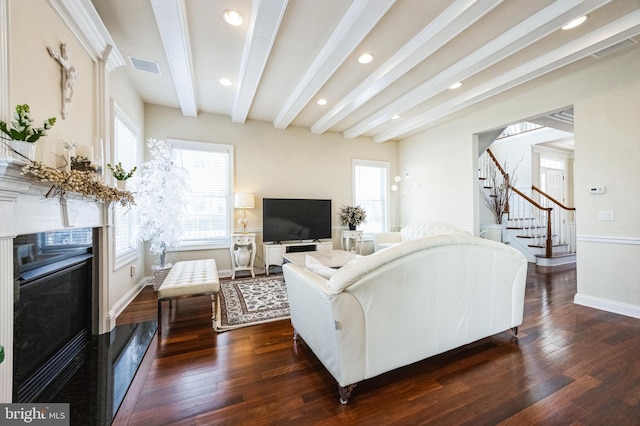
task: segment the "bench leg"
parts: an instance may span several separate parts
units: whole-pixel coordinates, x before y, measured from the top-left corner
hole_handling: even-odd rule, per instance
[[[158,299],[158,304],[157,308],[158,316],[158,341],[162,336],[162,300]]]

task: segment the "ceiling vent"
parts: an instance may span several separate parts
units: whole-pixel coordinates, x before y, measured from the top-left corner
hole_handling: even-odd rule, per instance
[[[625,48],[636,44],[639,42],[633,38],[628,39],[624,40],[594,53],[592,55],[597,58],[602,58],[613,53]]]
[[[129,57],[129,61],[130,60],[133,67],[137,70],[154,74],[160,75],[160,71],[159,68],[158,63],[151,61],[144,60],[139,58]]]

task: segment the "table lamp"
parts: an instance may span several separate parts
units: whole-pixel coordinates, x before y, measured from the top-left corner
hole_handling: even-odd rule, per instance
[[[249,193],[235,193],[234,208],[242,208],[242,218],[238,221],[243,227],[242,233],[246,233],[246,228],[248,221],[246,215],[246,209],[255,207],[254,199],[254,195]]]

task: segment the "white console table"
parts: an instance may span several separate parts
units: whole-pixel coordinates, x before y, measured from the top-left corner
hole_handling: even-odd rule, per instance
[[[263,244],[263,255],[265,266],[265,271],[268,276],[269,274],[269,266],[273,265],[276,266],[281,266],[283,262],[283,257],[287,252],[306,251],[329,251],[333,250],[333,242],[329,241],[327,242],[306,242],[284,243],[267,243]]]
[[[341,245],[342,249],[349,252],[353,250],[359,254],[362,254],[363,241],[363,231],[357,230],[341,230]],[[351,241],[355,242],[352,248],[351,246]]]
[[[255,277],[254,270],[254,264],[256,252],[256,244],[255,240],[256,234],[241,234],[231,234],[231,241],[230,248],[232,271],[232,279],[235,279],[235,275],[236,271],[250,271],[252,276]]]

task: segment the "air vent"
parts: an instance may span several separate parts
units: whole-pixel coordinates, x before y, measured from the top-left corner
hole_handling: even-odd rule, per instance
[[[597,58],[601,58],[611,54],[620,50],[638,43],[637,39],[631,38],[617,43],[613,45],[591,54]]]
[[[129,57],[130,60],[133,67],[137,70],[154,74],[160,75],[160,72],[158,64],[156,62],[144,60],[139,58]]]

